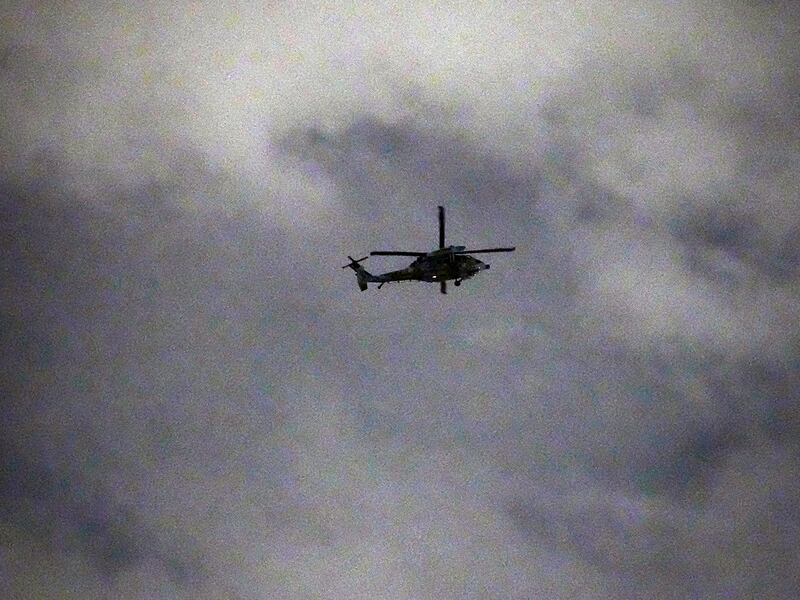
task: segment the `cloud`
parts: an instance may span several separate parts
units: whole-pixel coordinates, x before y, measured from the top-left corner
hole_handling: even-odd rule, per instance
[[[0,530],[10,545],[7,596],[80,597],[582,597],[791,596],[795,583],[798,351],[796,168],[796,10],[788,4],[550,5],[360,6],[169,7],[157,2],[101,12],[86,4],[4,8],[2,67],[2,247],[3,433]],[[518,251],[444,299],[423,283],[361,294],[335,257],[378,248],[425,249],[435,242],[435,210],[441,202],[448,207],[449,242],[517,245]],[[376,272],[395,263],[369,260]]]

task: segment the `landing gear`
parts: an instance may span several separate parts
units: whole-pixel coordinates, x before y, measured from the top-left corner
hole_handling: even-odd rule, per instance
[[[463,279],[457,279],[454,281],[454,285],[458,287],[461,284],[462,280]]]

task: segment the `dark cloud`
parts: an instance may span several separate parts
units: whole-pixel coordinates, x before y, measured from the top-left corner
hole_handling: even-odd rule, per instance
[[[94,486],[88,485],[78,477],[70,477],[43,464],[36,464],[14,448],[5,447],[3,451],[3,478],[0,484],[4,507],[4,522],[17,530],[37,539],[53,553],[77,553],[85,556],[101,577],[112,579],[127,571],[142,568],[147,557],[162,565],[171,581],[181,587],[191,586],[202,578],[202,566],[193,552],[191,539],[160,539],[149,524],[138,517],[131,509],[117,503]]]

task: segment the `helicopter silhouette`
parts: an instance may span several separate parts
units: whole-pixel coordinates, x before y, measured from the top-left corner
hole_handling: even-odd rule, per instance
[[[368,290],[368,283],[378,283],[379,290],[385,283],[405,281],[417,281],[439,283],[441,294],[447,294],[447,280],[454,280],[454,285],[459,286],[463,280],[468,279],[480,272],[489,269],[490,265],[468,255],[482,253],[509,252],[515,251],[515,247],[504,247],[469,250],[464,246],[445,246],[445,211],[443,206],[438,206],[439,232],[439,248],[428,252],[386,251],[372,251],[370,255],[356,260],[349,256],[350,263],[341,267],[354,269],[360,291]],[[364,269],[359,263],[374,255],[391,256],[412,256],[416,259],[406,268],[377,275],[373,275]]]

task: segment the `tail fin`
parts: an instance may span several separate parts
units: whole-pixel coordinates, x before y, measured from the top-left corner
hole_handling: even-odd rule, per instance
[[[355,271],[359,288],[362,291],[367,290],[369,281],[376,281],[376,278],[362,267],[359,263],[369,257],[364,257],[358,260],[354,259],[350,256],[348,256],[350,263],[341,268],[350,268]]]

